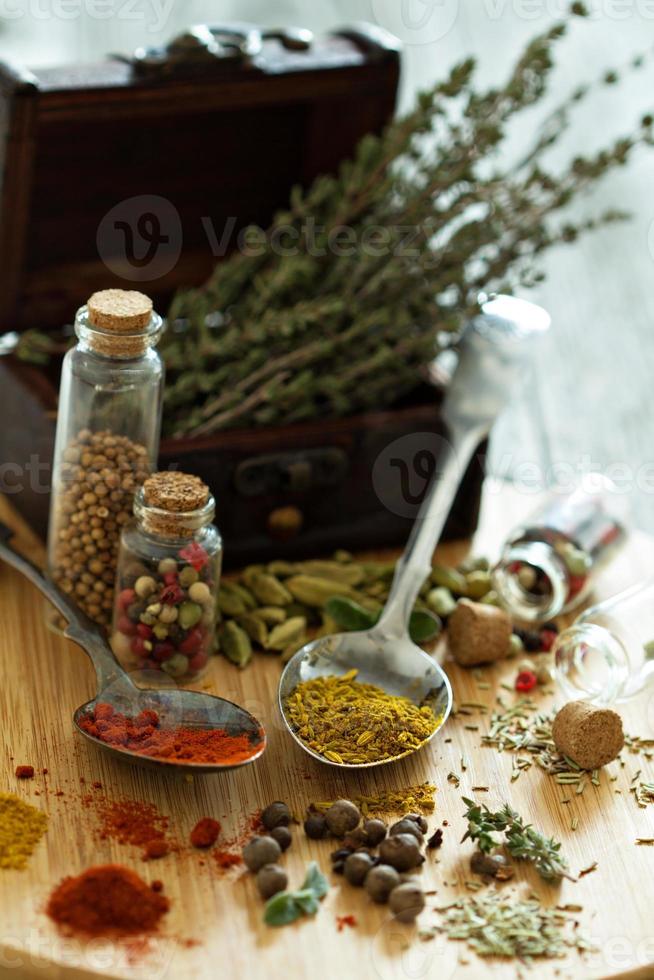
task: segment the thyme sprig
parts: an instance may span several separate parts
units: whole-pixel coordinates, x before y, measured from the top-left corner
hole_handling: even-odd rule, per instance
[[[482,852],[489,853],[501,844],[496,835],[503,832],[505,836],[504,844],[511,856],[517,859],[530,861],[544,880],[555,881],[565,877],[571,880],[576,880],[569,872],[567,862],[560,852],[561,844],[552,838],[548,838],[522,819],[507,803],[498,811],[494,812],[485,804],[478,804],[474,801],[464,797],[463,801],[468,808],[464,815],[468,821],[468,828],[462,840],[469,839],[475,841]]]

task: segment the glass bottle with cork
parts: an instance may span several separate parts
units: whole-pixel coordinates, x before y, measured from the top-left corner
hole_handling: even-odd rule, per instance
[[[215,643],[215,613],[222,558],[222,538],[214,524],[215,500],[201,479],[193,475],[171,471],[157,473],[147,478],[136,494],[134,502],[134,519],[122,530],[117,572],[111,644],[116,656],[128,670],[145,669],[162,671],[178,681],[193,680],[204,670]]]
[[[107,628],[111,621],[116,563],[121,527],[130,519],[135,491],[155,467],[160,437],[164,367],[155,347],[162,333],[163,321],[153,310],[151,299],[139,292],[110,289],[93,294],[86,305],[78,310],[75,321],[77,344],[65,356],[62,369],[54,458],[48,541],[48,571],[54,582],[66,593],[98,624]]]
[[[625,540],[624,502],[613,483],[600,474],[592,473],[570,493],[552,493],[531,518],[512,532],[504,546],[500,560],[493,570],[493,585],[502,603],[516,619],[526,622],[544,622],[576,607],[588,596],[597,573]]]

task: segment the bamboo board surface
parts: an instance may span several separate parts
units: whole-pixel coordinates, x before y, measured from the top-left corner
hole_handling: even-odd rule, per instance
[[[538,963],[532,974],[539,977],[654,976],[654,928],[651,912],[654,874],[654,848],[635,846],[636,837],[654,837],[654,805],[640,810],[628,789],[635,771],[654,781],[654,762],[626,753],[624,769],[614,762],[602,775],[601,784],[561,805],[561,787],[535,767],[511,783],[512,755],[479,746],[489,716],[457,717],[449,721],[441,737],[411,759],[364,773],[342,774],[309,758],[283,730],[275,704],[279,661],[261,655],[244,673],[216,658],[203,688],[241,703],[261,719],[269,734],[269,748],[260,763],[220,777],[172,778],[112,761],[72,734],[72,709],[94,695],[92,671],[80,649],[47,630],[41,596],[12,569],[0,566],[0,791],[12,791],[49,813],[49,829],[25,871],[0,871],[0,975],[67,978],[97,976],[182,980],[226,975],[237,978],[335,976],[398,980],[472,980],[484,972],[497,977],[515,977],[516,963],[480,960],[460,943],[443,940],[419,941],[416,928],[393,922],[386,908],[371,905],[364,894],[336,877],[317,917],[275,931],[262,924],[262,906],[251,876],[237,869],[220,873],[211,859],[188,847],[159,861],[142,862],[138,849],[97,838],[97,812],[80,801],[97,779],[105,796],[149,801],[171,819],[171,833],[184,842],[197,819],[208,814],[222,821],[224,839],[240,833],[255,810],[275,799],[285,799],[299,817],[309,802],[396,788],[430,780],[438,787],[430,829],[446,823],[443,848],[428,858],[422,873],[426,890],[435,890],[418,922],[422,929],[439,922],[435,909],[468,892],[470,844],[458,845],[464,829],[461,795],[475,795],[493,805],[508,800],[528,821],[561,840],[573,872],[598,862],[597,872],[554,888],[520,865],[516,883],[502,887],[524,894],[533,889],[545,902],[582,904],[581,928],[599,947],[583,960],[575,952],[565,959]],[[42,912],[50,888],[64,876],[110,860],[131,866],[147,879],[161,878],[173,906],[160,936],[139,954],[131,947],[64,940]],[[534,506],[534,499],[492,482],[486,486],[482,522],[474,550],[493,556],[507,529]],[[654,571],[654,540],[637,534],[599,583],[598,595],[611,594]],[[457,701],[470,700],[493,704],[496,685],[516,674],[511,661],[483,671],[493,690],[479,689],[477,676],[446,663]],[[299,885],[307,861],[315,858],[326,872],[334,842],[310,842],[299,827],[284,860],[292,885]],[[627,732],[651,737],[654,733],[654,693],[621,708]],[[36,559],[42,558],[42,547],[0,498],[0,517],[19,531],[15,544]],[[464,544],[441,548],[438,558],[454,565],[468,549]],[[34,764],[37,778],[19,782],[13,774],[16,764]],[[338,932],[336,916],[354,914],[359,925]],[[446,777],[451,770],[462,777],[458,790]],[[575,814],[580,824],[574,833],[569,826]],[[489,786],[489,792],[471,792],[478,785]]]

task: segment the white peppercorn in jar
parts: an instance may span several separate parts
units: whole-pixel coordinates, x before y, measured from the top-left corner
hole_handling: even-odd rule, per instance
[[[75,324],[78,344],[66,354],[62,369],[54,458],[48,542],[48,571],[53,581],[77,603],[88,616],[101,626],[108,627],[111,621],[117,553],[121,528],[131,517],[134,493],[155,466],[159,446],[164,368],[155,346],[162,333],[162,320],[153,310],[151,300],[141,292],[112,289],[95,293],[77,313]]]
[[[212,522],[216,503],[207,486],[196,476],[172,471],[158,473],[147,478],[136,494],[134,502],[134,519],[122,530],[117,571],[111,645],[116,656],[128,670],[140,669],[161,670],[176,680],[191,680],[204,670],[215,644],[216,601],[222,563],[222,538]]]

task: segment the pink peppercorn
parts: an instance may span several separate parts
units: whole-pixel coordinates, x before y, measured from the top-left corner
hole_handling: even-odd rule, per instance
[[[538,682],[536,674],[530,670],[520,671],[516,678],[515,689],[519,692],[524,693],[528,693],[536,687]]]
[[[550,651],[558,635],[553,630],[547,629],[542,629],[540,636],[541,647],[543,651],[548,652]]]

